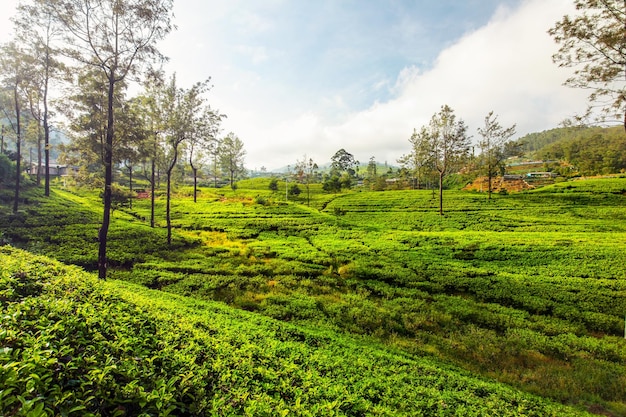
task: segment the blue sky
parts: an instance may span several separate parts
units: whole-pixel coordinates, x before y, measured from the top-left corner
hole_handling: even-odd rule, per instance
[[[565,88],[562,84],[569,73],[550,62],[556,46],[545,32],[561,17],[572,10],[572,0],[176,0],[174,11],[178,29],[161,44],[161,49],[170,59],[165,70],[176,73],[180,83],[187,86],[211,76],[214,87],[207,96],[211,105],[229,117],[223,124],[224,135],[231,131],[242,139],[247,149],[246,166],[251,169],[265,167],[270,170],[294,163],[306,155],[321,163],[327,162],[336,151],[343,148],[365,163],[372,156],[378,161],[394,164],[397,158],[409,151],[408,139],[414,129],[424,125],[443,103],[450,105],[467,124],[473,137],[489,111],[495,111],[504,126],[516,124],[519,135],[555,127],[565,118],[585,109],[585,93]],[[0,20],[0,42],[7,38]]]

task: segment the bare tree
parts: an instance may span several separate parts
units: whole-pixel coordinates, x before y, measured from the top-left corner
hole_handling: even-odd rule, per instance
[[[161,56],[156,48],[156,43],[172,30],[171,19],[172,0],[48,0],[55,11],[55,17],[62,25],[66,32],[65,40],[68,45],[64,52],[83,65],[97,67],[107,78],[107,119],[106,140],[104,144],[104,165],[105,173],[103,221],[98,235],[99,241],[98,266],[100,279],[106,279],[107,263],[106,251],[112,199],[113,144],[115,131],[114,96],[116,84],[122,82],[131,74],[139,70],[140,64]]]

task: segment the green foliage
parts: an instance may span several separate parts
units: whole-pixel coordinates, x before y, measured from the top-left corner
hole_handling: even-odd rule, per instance
[[[548,160],[563,160],[574,166],[574,172],[584,175],[605,174],[622,172],[626,171],[626,138],[623,127],[615,127],[610,129],[597,128],[580,130],[564,139],[542,149],[538,154],[540,158]]]
[[[327,192],[329,192],[336,193],[341,191],[342,187],[341,178],[337,175],[332,175],[325,179],[323,183],[323,190]]]
[[[289,188],[288,193],[289,191],[289,195],[296,197],[300,195],[302,191],[298,185],[296,184],[292,184]]]
[[[15,170],[13,162],[9,160],[8,156],[1,152],[0,157],[0,184],[11,181],[15,174]]]
[[[278,180],[274,178],[272,178],[269,183],[269,185],[268,187],[270,191],[274,192],[278,191]]]
[[[623,127],[603,128],[599,127],[579,128],[565,128],[553,129],[548,131],[526,135],[518,140],[525,151],[532,157],[548,161],[553,160],[560,161],[566,164],[566,170],[560,173],[568,176],[579,175],[591,175],[617,173],[626,171],[626,138]]]
[[[416,357],[328,331],[313,330],[277,322],[216,304],[178,297],[121,282],[106,282],[71,267],[7,247],[0,249],[0,306],[3,319],[0,337],[0,414],[17,416],[78,415],[208,415],[302,416],[381,415],[439,415],[582,416],[587,414],[493,382],[475,378],[460,370],[432,359]],[[377,308],[371,305],[372,316],[361,318],[363,326],[377,326]],[[304,297],[284,300],[295,308],[310,304],[310,299]],[[348,303],[341,314],[348,317],[352,314]]]

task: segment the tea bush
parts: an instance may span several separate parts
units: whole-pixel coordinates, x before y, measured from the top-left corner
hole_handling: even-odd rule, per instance
[[[507,386],[474,377],[458,369],[431,359],[412,357],[374,343],[325,331],[296,327],[218,305],[169,295],[119,281],[105,282],[79,270],[8,247],[0,247],[0,306],[3,319],[0,338],[0,414],[20,416],[191,415],[319,416],[364,415],[439,415],[582,416],[588,414],[581,410],[556,404],[539,397],[517,391]]]

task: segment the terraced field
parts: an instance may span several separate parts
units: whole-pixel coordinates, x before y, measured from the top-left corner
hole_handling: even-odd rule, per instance
[[[626,343],[624,339],[624,316],[626,308],[626,177],[568,182],[518,194],[497,195],[489,202],[483,194],[446,190],[443,216],[438,215],[432,191],[353,192],[333,195],[314,190],[310,207],[298,202],[284,203],[284,194],[271,194],[262,179],[240,183],[237,191],[203,189],[197,204],[181,189],[172,206],[176,240],[171,248],[165,247],[164,221],[159,220],[157,229],[147,227],[148,200],[135,201],[132,208],[115,211],[111,245],[112,278],[197,299],[219,301],[234,307],[291,323],[354,334],[383,343],[412,357],[430,357],[545,397],[616,415],[626,414]],[[26,215],[5,217],[1,224],[4,238],[25,248],[95,269],[98,202],[94,195],[56,190],[54,199],[26,208]],[[33,221],[33,216],[49,219]]]

